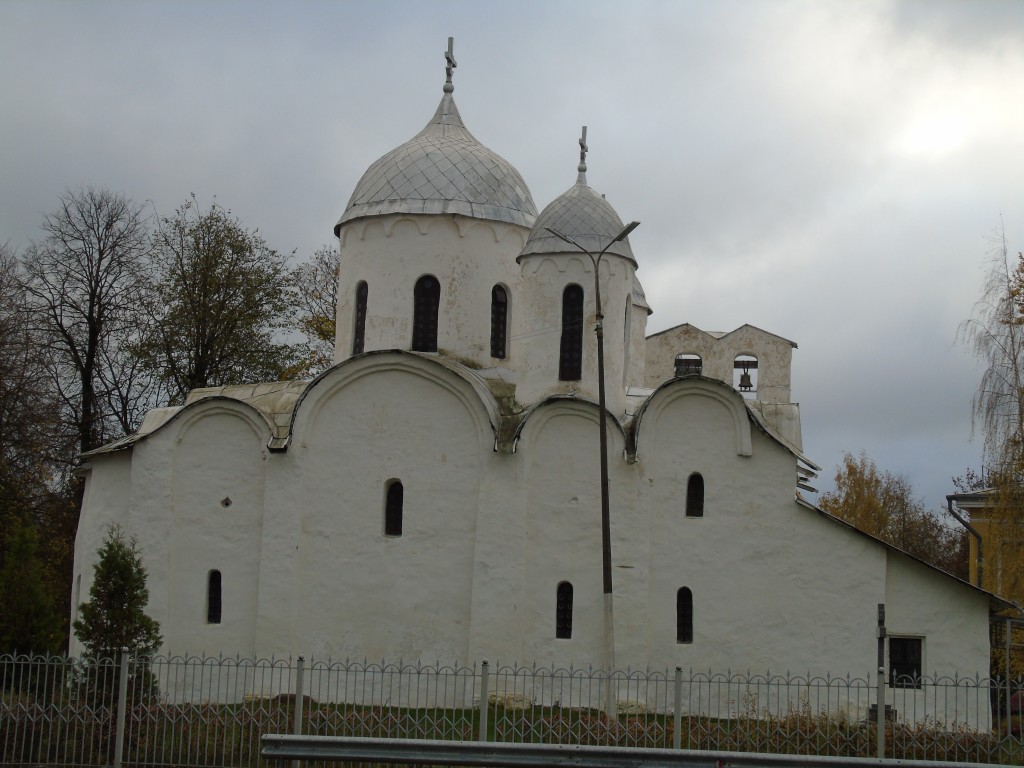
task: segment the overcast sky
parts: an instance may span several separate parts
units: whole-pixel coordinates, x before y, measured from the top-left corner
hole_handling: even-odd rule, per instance
[[[3,0],[0,7],[0,237],[20,253],[39,233],[40,218],[66,189],[95,184],[123,193],[167,216],[193,192],[205,205],[215,197],[277,248],[304,258],[326,242],[358,179],[373,160],[419,132],[440,100],[447,36],[455,36],[455,98],[473,135],[519,168],[540,208],[575,182],[580,125],[588,124],[588,181],[616,207],[622,219],[643,222],[630,238],[653,313],[649,333],[687,321],[705,330],[728,331],[748,322],[795,341],[792,397],[802,405],[805,452],[824,469],[819,487],[828,488],[843,451],[865,451],[883,468],[907,477],[930,509],[942,506],[953,475],[980,464],[980,441],[971,441],[970,404],[980,369],[954,337],[980,292],[993,237],[1004,227],[1011,251],[1024,249],[1024,5],[1015,0],[866,2],[810,0],[627,2],[72,2]]]

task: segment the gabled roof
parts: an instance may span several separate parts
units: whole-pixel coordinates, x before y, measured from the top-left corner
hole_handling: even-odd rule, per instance
[[[720,340],[748,329],[770,337],[778,339],[789,344],[794,348],[798,348],[797,343],[773,333],[764,330],[756,326],[749,324],[745,324],[731,331],[726,332],[716,331],[705,331],[689,323],[684,323],[649,335],[645,338],[649,339],[683,329],[691,329],[697,333],[716,340]]]

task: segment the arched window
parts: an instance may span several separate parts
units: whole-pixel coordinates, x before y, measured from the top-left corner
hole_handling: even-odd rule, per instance
[[[559,379],[565,381],[579,381],[582,377],[583,319],[583,289],[578,285],[573,284],[566,287],[563,293],[562,314],[562,324],[559,365]]]
[[[211,570],[208,575],[207,596],[207,624],[220,624],[222,613],[222,591],[221,572],[218,570]]]
[[[384,531],[385,536],[396,537],[402,536],[404,491],[402,483],[398,480],[390,480],[386,487]]]
[[[572,637],[573,589],[572,583],[567,582],[562,582],[557,585],[556,602],[556,638],[567,639]]]
[[[684,587],[677,590],[676,613],[677,643],[693,643],[693,601],[691,589]]]
[[[702,359],[699,355],[693,354],[680,354],[675,357],[675,376],[679,377],[691,375],[700,375],[702,372]]]
[[[506,358],[507,314],[508,297],[505,288],[496,284],[492,289],[491,304],[491,322],[490,353],[491,357],[502,359]]]
[[[703,517],[704,511],[704,482],[701,473],[692,473],[688,479],[685,506],[685,513],[687,517]]]
[[[367,309],[368,287],[366,281],[360,281],[356,287],[355,310],[353,335],[352,354],[360,354],[364,351],[365,337],[365,326]]]
[[[414,289],[414,309],[412,347],[413,351],[437,352],[438,313],[440,294],[440,286],[438,280],[431,275],[425,275],[418,280]]]

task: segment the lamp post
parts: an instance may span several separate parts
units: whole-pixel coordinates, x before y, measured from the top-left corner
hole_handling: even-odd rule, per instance
[[[614,670],[614,639],[612,569],[611,558],[610,523],[606,401],[603,331],[603,315],[599,277],[599,266],[602,257],[612,245],[623,240],[639,225],[639,221],[632,221],[621,230],[596,256],[571,237],[549,227],[544,228],[551,234],[587,254],[593,264],[594,272],[596,311],[596,324],[599,406],[601,511],[602,563],[606,652],[609,674]],[[609,696],[607,713],[610,718],[616,716],[616,703],[609,687]]]

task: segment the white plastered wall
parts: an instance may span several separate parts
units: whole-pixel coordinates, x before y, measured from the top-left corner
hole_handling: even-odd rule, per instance
[[[150,574],[151,612],[166,629],[165,651],[354,657],[599,665],[603,663],[596,405],[563,399],[539,406],[523,426],[515,454],[494,452],[495,406],[468,371],[461,377],[430,357],[385,352],[351,360],[318,380],[300,402],[287,452],[266,453],[267,432],[246,405],[203,401],[126,452],[96,458],[89,478],[75,565],[86,595],[94,553],[108,521],[116,520],[138,538]],[[623,433],[612,423],[609,432],[617,666],[868,675],[873,667],[876,603],[888,603],[891,632],[925,636],[928,673],[976,672],[987,668],[987,598],[793,501],[795,457],[752,425],[739,394],[707,380],[679,379],[658,390],[639,417],[636,464],[625,459]],[[406,487],[403,536],[383,536],[384,482],[398,477]],[[205,625],[205,575],[224,561],[224,624]],[[574,585],[573,638],[555,640],[555,588],[563,578]],[[683,585],[694,592],[694,641],[676,643],[674,594]],[[684,517],[685,479],[695,470],[705,477],[705,517]],[[236,572],[246,590],[228,589]]]
[[[368,290],[364,351],[411,348],[414,286],[419,278],[429,273],[438,279],[441,291],[438,318],[438,348],[482,367],[494,365],[513,366],[514,359],[499,360],[490,356],[491,291],[494,285],[504,285],[509,295],[510,314],[517,311],[520,298],[519,271],[514,259],[523,246],[529,230],[522,226],[452,215],[392,215],[361,219],[343,225],[341,232],[341,263],[337,311],[335,363],[351,356],[354,326],[356,284],[366,281]]]
[[[522,285],[529,288],[523,302],[523,310],[517,314],[513,345],[518,375],[516,398],[523,405],[536,403],[553,394],[578,392],[581,396],[598,401],[597,345],[595,332],[596,308],[593,267],[588,257],[582,253],[522,256]],[[627,301],[631,301],[634,268],[627,259],[607,254],[600,264],[602,305],[604,316],[604,351],[607,403],[609,411],[621,418],[625,414],[624,364],[625,352],[624,317]],[[578,284],[584,291],[582,377],[581,381],[559,381],[559,369],[563,292],[571,284]],[[643,355],[642,346],[634,354]]]
[[[165,646],[176,652],[216,654],[225,647],[237,647],[238,653],[251,654],[255,651],[255,629],[259,592],[265,480],[264,471],[269,430],[259,415],[249,409],[220,402],[196,404],[166,437],[174,440],[171,520],[168,535],[167,569],[175,576],[167,591],[167,622],[164,628]],[[213,569],[221,572],[222,615],[220,623],[208,623],[207,606],[208,578]]]
[[[300,482],[296,488],[300,512],[292,601],[296,607],[293,643],[314,656],[364,654],[372,658],[466,659],[477,518],[484,462],[495,440],[486,409],[468,384],[431,361],[403,355],[391,370],[380,371],[387,358],[366,362],[361,370],[335,369],[310,391],[296,424],[292,449]],[[384,536],[385,485],[396,478],[404,485],[402,536]]]

